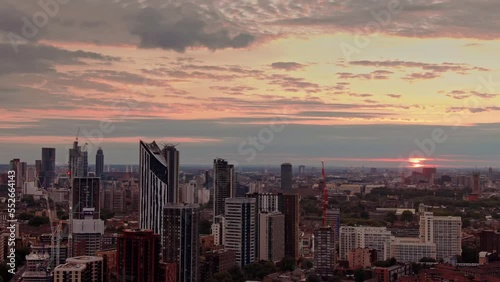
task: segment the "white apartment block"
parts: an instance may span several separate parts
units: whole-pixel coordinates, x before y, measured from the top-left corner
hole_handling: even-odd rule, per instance
[[[420,241],[427,243],[436,243],[436,259],[438,260],[448,258],[455,255],[459,255],[462,253],[461,242],[461,237],[462,227],[461,217],[447,216],[435,216],[430,212],[424,212],[420,218]]]
[[[417,238],[396,238],[394,237],[390,247],[391,253],[391,257],[393,257],[399,262],[417,262],[424,257],[436,259],[436,244],[429,242],[422,242]]]
[[[375,249],[377,253],[377,260],[385,260],[390,258],[391,232],[384,227],[362,227],[342,226],[340,229],[339,260],[348,260],[348,255],[349,251],[358,248],[364,248]]]

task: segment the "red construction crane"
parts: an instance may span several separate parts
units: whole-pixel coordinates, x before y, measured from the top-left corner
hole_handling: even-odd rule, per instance
[[[328,195],[326,183],[326,179],[324,166],[324,162],[322,160],[322,169],[323,187],[323,227],[327,227],[327,219],[326,217],[328,205]]]

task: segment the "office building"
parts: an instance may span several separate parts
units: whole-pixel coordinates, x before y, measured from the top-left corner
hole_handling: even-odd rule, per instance
[[[263,212],[259,214],[259,218],[258,225],[259,223],[258,235],[259,233],[258,256],[259,260],[267,260],[276,263],[282,260],[285,256],[285,218],[283,214],[279,212]]]
[[[304,176],[306,173],[306,169],[304,165],[300,165],[298,169],[298,172],[300,176]]]
[[[85,208],[82,210],[83,218],[77,219],[73,219],[70,225],[72,232],[71,234],[69,255],[72,256],[95,256],[97,251],[101,250],[102,241],[102,237],[104,233],[105,226],[104,225],[104,221],[100,219],[95,219],[94,215],[93,208]]]
[[[235,252],[235,261],[238,266],[242,267],[255,261],[256,257],[255,235],[256,225],[255,219],[256,201],[257,200],[249,198],[228,198],[225,202],[225,222],[223,239],[225,248]]]
[[[167,163],[162,153],[162,151],[155,142],[147,143],[140,141],[140,167],[139,172],[140,206],[140,227],[143,229],[151,229],[154,233],[162,235],[163,231],[163,210],[167,202],[172,202],[172,199],[168,199],[167,180]]]
[[[316,248],[314,256],[315,260],[315,270],[318,275],[324,278],[329,277],[334,275],[335,257],[335,251],[334,232],[333,228],[329,227],[321,227],[315,231],[315,248]]]
[[[437,171],[436,167],[423,167],[422,169],[422,173],[425,178],[430,179],[431,179],[432,175],[437,173]]]
[[[219,215],[223,215],[225,210],[225,199],[235,197],[236,193],[236,177],[233,165],[222,159],[214,159],[213,166],[213,195],[214,217]]]
[[[159,281],[160,271],[159,266],[161,249],[160,236],[156,234],[151,230],[134,230],[126,229],[118,236],[117,247],[117,275],[118,281],[156,282]]]
[[[41,173],[40,177],[41,179],[42,187],[46,189],[51,186],[54,182],[56,174],[56,168],[55,164],[56,156],[56,152],[55,148],[42,148]]]
[[[38,188],[41,188],[42,186],[42,161],[40,160],[35,160],[35,183]]]
[[[478,172],[474,172],[472,176],[472,193],[478,195],[480,195],[482,191],[481,190],[480,173]]]
[[[386,260],[390,258],[391,232],[384,227],[346,226],[342,226],[340,229],[339,244],[339,260],[348,260],[348,252],[357,248],[364,248],[375,249],[377,256],[377,260]]]
[[[22,190],[23,185],[22,178],[17,176],[21,173],[21,163],[20,159],[14,159],[10,161],[9,166],[9,170],[13,170],[14,171],[16,176],[15,178],[16,182],[15,181],[16,188],[16,192]]]
[[[426,243],[435,243],[436,247],[436,260],[445,259],[457,255],[461,255],[462,251],[461,244],[461,225],[462,227],[461,217],[447,216],[434,216],[432,212],[424,212],[420,217],[420,241]]]
[[[247,193],[246,196],[248,198],[254,198],[256,199],[256,203],[257,211],[260,212],[276,212],[280,210],[280,208],[279,204],[282,200],[283,194],[281,193]]]
[[[222,249],[209,251],[204,255],[205,259],[201,262],[202,266],[201,267],[200,281],[207,281],[214,276],[213,275],[217,273],[226,272],[235,265],[235,255],[234,251]]]
[[[81,146],[78,145],[78,141],[74,141],[73,143],[73,147],[69,149],[69,161],[68,174],[70,178],[70,183],[73,183],[73,178],[78,177],[85,177],[81,173],[81,169],[79,169],[83,166],[82,155]]]
[[[50,263],[50,257],[47,251],[38,252],[36,251],[31,251],[31,253],[25,256],[26,262],[26,269],[22,275],[22,282],[36,282],[47,281],[47,277],[50,279],[48,272],[47,274],[47,269],[49,269]]]
[[[95,173],[97,177],[101,178],[103,177],[104,169],[104,156],[103,151],[101,147],[99,147],[96,154],[95,169]]]
[[[198,282],[199,242],[199,205],[195,204],[167,204],[164,210],[164,223],[162,261],[168,263],[176,263],[177,269],[177,281],[182,282]]]
[[[104,269],[103,261],[103,257],[93,256],[80,256],[76,257],[71,257],[66,259],[66,263],[77,265],[85,265],[85,268],[82,275],[86,278],[90,278],[87,280],[82,280],[82,282],[85,281],[101,282],[104,281],[104,274],[103,267]],[[65,281],[71,281],[70,279]]]
[[[419,262],[423,258],[429,258],[436,259],[437,255],[436,248],[436,244],[429,242],[422,242],[417,238],[394,238],[391,244],[390,250],[391,252],[391,257],[393,257],[399,262],[407,263],[410,262]]]
[[[219,215],[214,217],[214,221],[212,225],[211,226],[211,233],[214,237],[214,244],[215,246],[219,246],[224,245],[223,239],[225,220],[224,215]]]
[[[285,217],[285,257],[292,257],[298,260],[299,256],[299,240],[300,208],[299,204],[300,198],[299,194],[281,194],[282,201],[279,202],[279,210]]]
[[[167,165],[167,186],[168,192],[167,196],[168,202],[173,204],[182,202],[181,201],[179,186],[179,181],[178,177],[179,173],[179,152],[173,144],[166,144],[163,149],[162,152]]]
[[[397,282],[400,277],[403,276],[411,274],[412,270],[411,268],[411,264],[399,264],[388,267],[374,267],[373,269],[374,275],[377,280],[375,281],[384,282]],[[442,280],[437,280],[440,281],[444,281]]]
[[[292,189],[292,179],[293,175],[292,170],[292,165],[289,163],[284,163],[282,164],[281,165],[281,189],[284,191],[288,191]]]

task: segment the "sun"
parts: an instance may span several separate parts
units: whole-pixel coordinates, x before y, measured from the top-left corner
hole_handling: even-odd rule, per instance
[[[412,164],[410,165],[415,168],[419,168],[423,166],[422,163],[423,162],[427,160],[424,158],[409,158],[408,162]]]

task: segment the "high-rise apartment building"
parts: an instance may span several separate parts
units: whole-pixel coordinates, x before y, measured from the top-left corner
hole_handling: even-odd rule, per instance
[[[461,244],[461,240],[462,224],[461,217],[449,216],[434,216],[432,212],[424,212],[420,217],[420,238],[421,242],[430,243],[436,243],[436,259],[439,260],[448,258],[455,255],[461,255],[462,251]]]
[[[334,272],[335,260],[335,250],[334,231],[332,227],[321,227],[315,231],[315,255],[314,253],[315,261],[315,268],[317,273],[322,277],[326,277],[333,276]]]
[[[407,263],[410,262],[419,262],[423,258],[431,258],[436,259],[437,255],[436,248],[436,244],[429,242],[422,242],[417,238],[394,238],[391,244],[390,250],[391,252],[391,257],[393,257],[399,262]]]
[[[298,171],[298,172],[300,176],[304,176],[306,172],[306,167],[304,165],[300,165]]]
[[[167,197],[168,199],[168,203],[179,203],[181,200],[180,196],[179,183],[178,174],[179,176],[179,152],[173,144],[168,144],[164,146],[162,151],[167,165],[167,181],[168,193]]]
[[[41,179],[42,186],[46,189],[51,186],[54,182],[56,174],[56,168],[55,164],[56,156],[56,152],[55,148],[42,148]]]
[[[259,260],[266,260],[276,263],[282,260],[285,256],[285,244],[284,240],[285,236],[285,218],[283,214],[279,212],[263,212],[259,214],[259,220],[258,222],[259,226],[258,233],[259,245],[258,256]]]
[[[281,164],[281,189],[285,191],[293,189],[292,188],[292,176],[293,178],[292,165],[289,163],[285,163]]]
[[[126,229],[118,236],[117,247],[117,275],[118,281],[151,282],[159,282],[160,272],[159,266],[161,249],[160,236],[156,234],[151,230],[134,230]]]
[[[347,226],[343,226],[340,228],[339,245],[339,260],[348,260],[348,251],[358,248],[364,248],[375,249],[377,254],[377,260],[386,260],[390,258],[391,232],[384,227]]]
[[[255,261],[256,257],[255,235],[256,227],[255,216],[256,204],[256,200],[249,198],[228,198],[225,202],[225,222],[223,239],[225,248],[235,252],[236,264],[242,267]]]
[[[103,258],[95,256],[80,256],[76,257],[71,257],[66,259],[66,267],[58,268],[58,272],[64,275],[62,269],[68,269],[71,271],[72,267],[69,267],[70,264],[74,266],[77,265],[83,265],[84,267],[81,272],[76,271],[81,273],[82,280],[80,281],[85,281],[100,282],[104,281],[104,271]],[[75,281],[70,279],[70,278],[66,280],[62,279],[56,280],[63,277],[58,277],[54,275],[56,279],[55,281],[62,281],[60,282]],[[74,267],[77,269],[82,269],[79,267]],[[78,279],[75,280],[78,281]]]
[[[478,172],[474,172],[472,176],[472,193],[477,195],[481,194],[482,191],[481,190],[480,173]]]
[[[162,151],[155,142],[147,143],[140,141],[140,168],[139,172],[140,206],[140,227],[143,229],[151,229],[154,233],[162,235],[163,231],[163,210],[169,200],[168,195],[167,182],[168,178],[167,171],[167,163],[163,155]]]
[[[301,197],[297,194],[285,194],[287,193],[281,195],[282,201],[279,202],[279,210],[285,217],[285,257],[289,257],[297,259],[299,258],[299,239],[300,209],[299,202]]]
[[[225,199],[235,197],[236,193],[236,177],[233,165],[229,164],[223,159],[214,159],[213,166],[213,195],[214,217],[225,213]]]
[[[340,231],[340,210],[338,209],[327,209],[326,214],[326,222],[327,226],[329,226],[333,228],[335,235],[335,242],[338,243]]]
[[[96,153],[95,169],[95,173],[97,177],[102,178],[104,171],[104,156],[103,151],[101,147],[99,147]]]
[[[198,228],[199,222],[199,205],[195,204],[190,204],[186,205],[180,204],[167,204],[164,210],[164,223],[162,260],[167,263],[175,263],[177,267],[177,277],[176,281],[183,282],[197,282],[199,278],[198,268],[199,254],[199,232]]]

